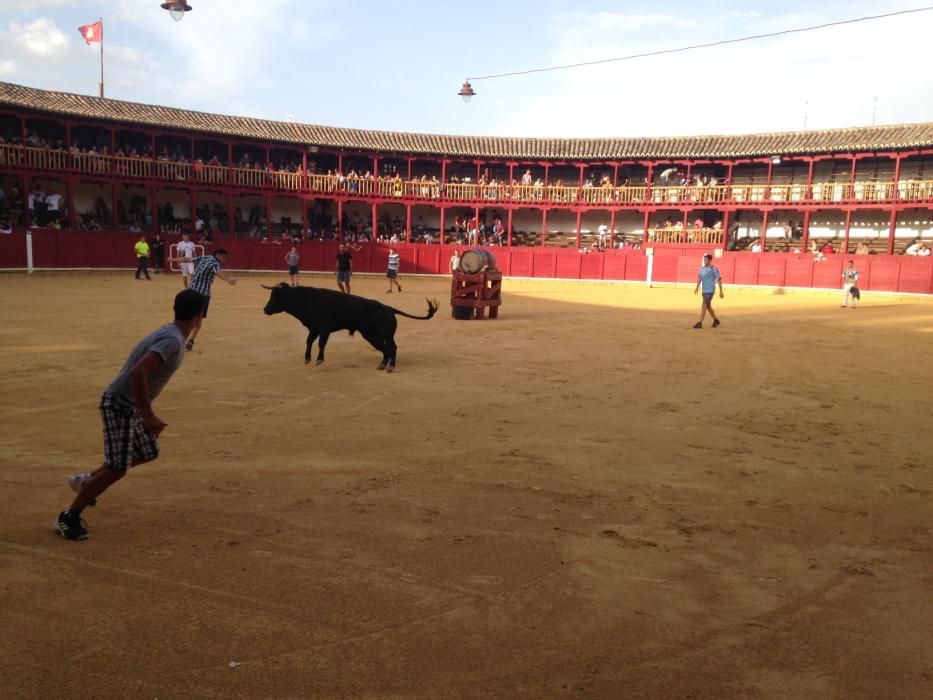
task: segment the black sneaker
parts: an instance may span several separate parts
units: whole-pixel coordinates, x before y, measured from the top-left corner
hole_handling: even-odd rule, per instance
[[[194,344],[194,340],[188,340],[185,346],[187,351],[188,350],[192,350]]]
[[[68,511],[62,511],[58,517],[57,523],[57,527],[61,535],[65,538],[71,540],[82,540],[87,538],[89,534],[84,520],[78,515],[73,514]]]
[[[717,319],[713,321],[712,327],[714,328],[719,326],[720,325],[720,321]]]
[[[702,327],[702,323],[698,322],[692,327],[695,329],[701,329]]]

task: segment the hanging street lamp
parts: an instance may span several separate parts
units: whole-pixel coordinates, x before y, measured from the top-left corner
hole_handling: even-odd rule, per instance
[[[161,4],[161,8],[167,10],[174,21],[179,22],[184,18],[185,14],[193,9],[185,0],[170,0]]]
[[[469,81],[470,80],[466,80],[458,93],[461,97],[463,99],[464,103],[468,103],[471,99],[476,94],[471,85]]]

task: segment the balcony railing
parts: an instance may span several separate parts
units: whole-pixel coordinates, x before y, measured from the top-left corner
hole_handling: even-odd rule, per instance
[[[933,180],[903,180],[899,182],[862,181],[803,184],[750,182],[710,185],[654,185],[582,187],[555,185],[511,185],[503,183],[469,183],[327,175],[187,163],[43,149],[0,143],[0,169],[104,176],[132,180],[156,180],[168,183],[187,183],[286,193],[319,194],[343,198],[392,199],[452,202],[480,206],[487,204],[563,205],[617,207],[720,205],[792,205],[924,202],[933,201]]]

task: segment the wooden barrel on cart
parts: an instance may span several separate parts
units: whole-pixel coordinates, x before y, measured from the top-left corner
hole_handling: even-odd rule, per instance
[[[470,275],[479,273],[486,269],[496,269],[496,261],[494,255],[487,250],[481,249],[470,249],[462,254],[460,261],[460,271],[464,274]]]

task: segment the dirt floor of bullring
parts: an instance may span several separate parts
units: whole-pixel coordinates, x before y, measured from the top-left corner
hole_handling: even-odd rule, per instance
[[[303,365],[305,331],[293,317],[262,314],[272,276],[243,277],[235,288],[218,281],[203,334],[155,406],[167,425],[159,461],[138,468],[84,513],[93,537],[83,542],[65,542],[51,526],[71,498],[65,476],[99,466],[102,450],[98,397],[137,340],[170,318],[178,276],[136,282],[129,273],[0,276],[3,303],[0,330],[0,523],[0,671],[4,697],[639,698],[933,698],[933,433],[933,301],[866,295],[858,309],[839,309],[840,295],[727,289],[718,329],[692,330],[700,308],[692,289],[508,280],[498,321],[456,321],[449,317],[449,280],[402,278],[403,293],[387,295],[385,279],[358,276],[353,291],[423,315],[426,297],[438,297],[442,310],[430,322],[399,318],[397,372],[377,372],[379,356],[360,336],[334,334],[321,367]],[[334,287],[333,276],[305,277],[303,283]]]

